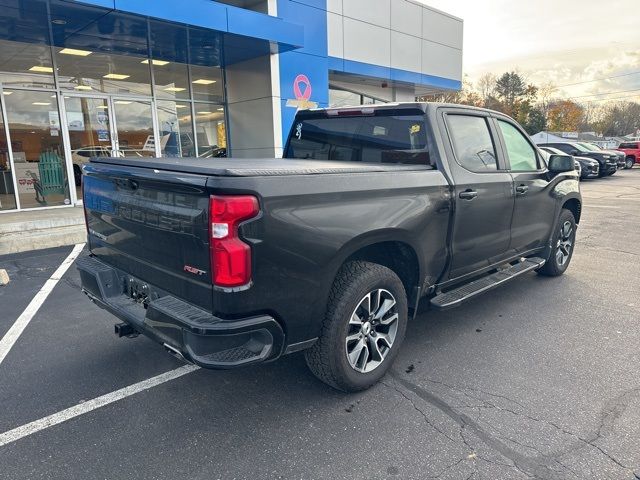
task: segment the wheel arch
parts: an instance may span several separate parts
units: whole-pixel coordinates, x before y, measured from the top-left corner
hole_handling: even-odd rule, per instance
[[[342,248],[333,270],[334,280],[343,264],[352,261],[367,261],[385,266],[397,274],[404,286],[409,306],[412,310],[416,310],[420,291],[419,287],[422,276],[422,265],[418,250],[407,237],[401,231],[393,230],[384,230],[367,234],[354,239]]]
[[[579,198],[574,197],[572,198],[566,199],[563,203],[561,208],[571,211],[575,219],[576,224],[579,224],[581,215],[582,203]]]

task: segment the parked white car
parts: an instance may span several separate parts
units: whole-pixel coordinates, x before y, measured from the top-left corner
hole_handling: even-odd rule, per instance
[[[112,156],[111,149],[101,145],[92,145],[79,148],[71,151],[75,185],[80,187],[82,172],[81,167],[86,163],[88,163],[90,158],[96,156]]]

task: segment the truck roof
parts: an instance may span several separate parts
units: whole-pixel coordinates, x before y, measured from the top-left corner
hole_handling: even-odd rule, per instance
[[[392,102],[388,103],[359,105],[319,108],[304,110],[300,110],[296,115],[311,115],[323,112],[350,110],[367,110],[371,111],[384,110],[420,110],[426,113],[429,110],[443,107],[460,109],[487,112],[494,114],[505,115],[500,112],[493,110],[469,105],[441,102]]]

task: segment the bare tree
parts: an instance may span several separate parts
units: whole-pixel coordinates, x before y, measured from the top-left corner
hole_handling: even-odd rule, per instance
[[[488,105],[490,103],[490,99],[496,97],[496,87],[497,77],[492,73],[485,73],[478,79],[477,84],[477,90],[480,97],[482,101],[484,106]]]
[[[541,85],[538,89],[538,105],[541,110],[545,116],[548,115],[549,110],[551,105],[553,101],[556,96],[555,92],[557,88],[551,81],[547,81]]]

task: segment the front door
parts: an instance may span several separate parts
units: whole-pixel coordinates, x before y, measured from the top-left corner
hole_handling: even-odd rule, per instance
[[[538,151],[529,140],[524,132],[513,123],[505,119],[497,119],[496,122],[513,179],[513,187],[515,194],[515,201],[511,232],[511,240],[510,249],[517,253],[523,253],[544,246],[550,237],[553,221],[555,217],[556,201],[552,193],[552,186],[544,164]]]
[[[495,263],[509,256],[510,230],[514,202],[511,176],[505,169],[496,147],[495,135],[488,117],[482,114],[458,114],[448,113],[446,117],[447,128],[452,146],[455,160],[449,163],[455,184],[454,194],[456,203],[452,239],[452,258],[449,278],[453,279],[473,272]]]

